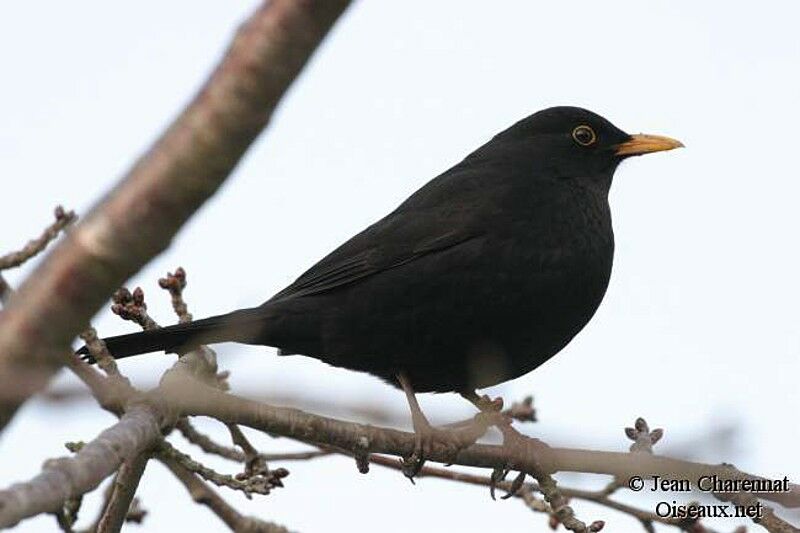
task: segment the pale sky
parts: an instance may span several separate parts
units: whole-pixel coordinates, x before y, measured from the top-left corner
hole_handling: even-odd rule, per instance
[[[596,317],[565,350],[533,373],[485,391],[512,400],[534,393],[541,422],[524,429],[553,444],[621,451],[628,447],[623,431],[639,415],[667,433],[657,448],[678,450],[709,462],[727,462],[760,475],[800,479],[797,459],[800,355],[800,255],[798,248],[800,177],[796,164],[800,117],[800,41],[796,28],[800,4],[790,1],[732,2],[654,1],[505,2],[396,0],[356,3],[344,17],[284,101],[267,133],[254,145],[227,184],[180,233],[174,244],[129,283],[143,285],[153,317],[164,323],[174,320],[156,279],[181,264],[189,273],[188,303],[195,318],[261,303],[342,241],[393,208],[408,195],[504,127],[539,109],[553,105],[579,105],[600,113],[626,131],[664,134],[683,140],[687,149],[629,160],[617,172],[611,196],[617,247],[611,285]],[[216,62],[237,25],[259,2],[153,1],[124,4],[88,0],[79,3],[21,2],[0,4],[0,181],[0,253],[15,249],[40,231],[58,202],[83,214],[177,113]],[[377,467],[362,477],[349,459],[325,459],[291,465],[285,488],[250,503],[238,494],[222,493],[239,508],[299,531],[398,531],[457,528],[461,531],[546,531],[546,517],[532,514],[519,500],[492,502],[484,489],[427,479],[413,486],[400,475]],[[404,395],[370,376],[334,369],[309,358],[277,358],[269,349],[226,345],[220,348],[220,365],[231,370],[234,391],[368,405],[404,413]],[[64,454],[64,441],[90,439],[114,419],[88,402],[57,407],[33,400],[0,438],[0,484],[34,476],[45,458]],[[190,501],[181,486],[158,464],[149,465],[139,494],[150,513],[141,531],[166,531],[170,527],[224,532],[222,522]],[[472,414],[469,405],[456,395],[422,395],[421,402],[441,422]],[[152,383],[173,359],[154,355],[121,364],[138,383]],[[604,508],[575,503],[580,519],[606,519],[608,531],[636,531],[636,522]],[[104,336],[134,330],[104,309],[94,323]],[[54,519],[45,516],[22,523],[20,531],[53,531]],[[295,449],[293,442],[258,437],[266,452]],[[600,487],[604,478],[560,476],[571,486]],[[619,498],[651,510],[656,500],[622,492]],[[712,437],[723,427],[737,428],[724,443]],[[712,525],[729,532],[737,523],[723,520]],[[15,284],[29,268],[7,275]],[[233,474],[238,465],[212,462]],[[198,450],[176,438],[185,450],[199,456]]]

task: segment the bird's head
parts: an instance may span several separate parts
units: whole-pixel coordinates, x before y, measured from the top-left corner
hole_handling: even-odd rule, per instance
[[[681,142],[665,136],[626,133],[598,114],[578,107],[553,107],[538,112],[518,122],[496,136],[480,150],[485,153],[493,152],[525,161],[537,175],[558,179],[586,179],[597,178],[609,181],[618,164],[627,157],[668,150],[684,146]]]

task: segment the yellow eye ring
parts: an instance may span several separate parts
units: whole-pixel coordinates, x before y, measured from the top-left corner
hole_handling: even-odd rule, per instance
[[[589,146],[595,143],[597,139],[596,135],[593,129],[586,125],[580,125],[575,128],[572,132],[572,136],[576,143],[582,146]]]

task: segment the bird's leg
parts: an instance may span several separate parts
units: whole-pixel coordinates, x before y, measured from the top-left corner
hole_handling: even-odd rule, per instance
[[[413,428],[415,433],[415,448],[413,454],[402,461],[404,474],[411,479],[419,473],[427,457],[435,444],[442,444],[448,448],[449,455],[455,456],[458,451],[471,444],[480,436],[471,439],[471,435],[466,437],[459,432],[452,429],[440,429],[433,427],[425,416],[421,409],[410,381],[406,375],[402,372],[397,375],[397,379],[404,391],[411,411]]]
[[[485,413],[498,412],[502,411],[504,403],[502,397],[498,397],[492,400],[488,395],[479,396],[475,390],[467,390],[460,393],[462,397],[474,404],[480,411]]]
[[[504,403],[501,397],[492,399],[485,395],[479,396],[474,390],[466,390],[459,393],[463,398],[469,401],[478,408],[479,412],[473,419],[459,422],[448,426],[455,428],[461,428],[465,426],[473,428],[473,432],[484,434],[489,426],[496,426],[505,425],[509,423],[508,417],[502,412]]]
[[[503,406],[503,400],[499,397],[492,400],[486,395],[480,396],[474,391],[465,391],[460,394],[476,406],[482,412],[476,417],[478,423],[497,426],[503,436],[503,446],[509,451],[509,457],[522,453],[528,456],[536,457],[540,454],[547,453],[549,449],[547,445],[538,439],[524,435],[512,427],[512,418],[502,412]],[[497,482],[505,479],[511,469],[511,465],[506,464],[496,468],[491,477],[490,490],[491,497],[495,500],[495,490]],[[525,473],[521,472],[514,481],[509,492],[503,499],[511,497],[518,491],[525,479]]]

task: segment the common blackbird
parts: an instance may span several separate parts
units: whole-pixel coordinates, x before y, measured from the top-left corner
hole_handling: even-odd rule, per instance
[[[479,404],[474,390],[521,376],[559,352],[590,320],[606,292],[612,267],[614,243],[608,195],[616,167],[627,157],[684,146],[678,141],[662,136],[629,135],[595,113],[577,107],[554,107],[534,113],[501,132],[460,162],[423,186],[391,213],[351,238],[262,305],[188,323],[103,339],[116,359],[153,351],[182,351],[196,345],[228,341],[277,347],[281,354],[304,354],[338,367],[368,372],[406,390],[418,435],[431,427],[418,410],[413,392],[454,391]]]

